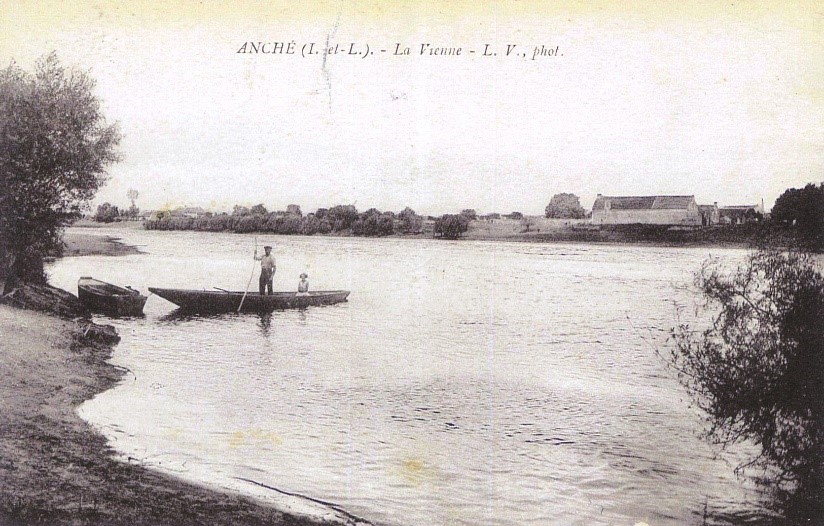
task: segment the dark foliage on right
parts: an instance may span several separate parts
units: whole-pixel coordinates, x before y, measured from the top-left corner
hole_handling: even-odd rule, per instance
[[[789,224],[797,231],[799,243],[803,248],[818,251],[824,250],[824,182],[817,186],[811,183],[800,189],[791,188],[782,193],[776,201],[771,213],[771,219],[776,222]]]
[[[824,494],[824,280],[811,256],[800,252],[782,252],[762,250],[751,254],[745,264],[730,270],[716,260],[707,261],[695,278],[704,298],[703,311],[711,317],[708,329],[696,330],[687,325],[679,325],[671,332],[675,343],[669,361],[694,401],[707,415],[706,437],[723,447],[739,441],[750,440],[760,447],[760,454],[738,469],[756,465],[765,469],[765,481],[771,484],[784,503],[792,502],[792,511],[785,512],[804,519],[822,516]]]

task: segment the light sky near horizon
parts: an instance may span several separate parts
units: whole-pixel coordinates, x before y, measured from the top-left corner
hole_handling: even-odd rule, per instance
[[[55,49],[64,64],[90,70],[109,118],[121,124],[123,161],[110,168],[111,179],[95,201],[126,205],[128,188],[139,189],[141,209],[193,204],[225,211],[235,204],[263,204],[274,210],[296,202],[306,211],[341,203],[399,211],[407,205],[421,213],[438,214],[472,208],[482,211],[541,213],[555,192],[574,192],[589,206],[597,195],[694,194],[700,203],[738,204],[764,202],[768,208],[784,189],[824,180],[824,3],[695,2],[675,8],[662,2],[596,3],[582,7],[578,2],[400,2],[389,6],[375,2],[267,3],[117,2],[0,2],[0,66],[15,61],[28,70],[37,58]],[[376,54],[368,57],[240,54],[236,51],[247,41],[310,43],[322,48],[327,40],[331,44],[369,46]],[[421,43],[464,48],[461,57],[419,56]],[[558,47],[563,56],[531,58],[534,46]],[[396,44],[411,48],[412,56],[392,56]],[[528,57],[504,56],[508,43]],[[480,57],[487,43],[498,57]]]

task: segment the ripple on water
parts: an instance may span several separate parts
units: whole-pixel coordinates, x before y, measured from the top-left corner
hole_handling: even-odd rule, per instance
[[[617,523],[683,524],[702,516],[705,506],[718,516],[760,514],[759,496],[734,478],[735,458],[718,457],[697,435],[699,422],[655,351],[665,345],[668,328],[693,300],[688,285],[707,251],[640,247],[583,246],[278,237],[276,288],[291,289],[306,269],[315,289],[352,289],[349,303],[330,307],[256,315],[186,316],[156,296],[149,299],[146,319],[113,321],[124,337],[113,359],[135,375],[82,407],[83,416],[99,425],[122,453],[203,482],[233,486],[239,477],[333,502],[359,515],[393,524],[570,524]],[[50,267],[53,282],[69,288],[92,268],[99,279],[138,286],[245,288],[253,239],[239,235],[126,231],[124,242],[145,245],[146,255],[117,258],[65,258]]]

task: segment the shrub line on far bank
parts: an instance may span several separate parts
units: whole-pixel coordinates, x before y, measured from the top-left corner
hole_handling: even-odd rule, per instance
[[[244,233],[269,233],[283,235],[299,235],[332,234],[368,237],[383,237],[397,234],[412,235],[424,233],[425,219],[408,207],[399,213],[381,211],[373,208],[361,213],[352,205],[340,205],[327,209],[321,209],[303,216],[298,208],[293,212],[268,212],[261,204],[251,209],[237,209],[231,214],[205,214],[194,217],[175,216],[165,213],[156,219],[144,221],[144,228],[148,230],[184,230]],[[434,222],[430,231],[434,236],[449,239],[456,239],[466,232],[473,216],[464,213],[444,215],[438,218],[431,218]]]
[[[499,234],[487,233],[475,227],[479,223],[461,214],[448,214],[426,223],[419,215],[411,227],[398,215],[382,212],[367,212],[350,221],[324,218],[326,227],[317,229],[317,216],[243,215],[222,214],[198,217],[169,217],[145,221],[143,225],[146,230],[248,233],[287,235],[327,235],[348,237],[425,236],[445,239],[504,240],[531,242],[557,242],[621,244],[644,244],[662,246],[721,246],[792,248],[808,245],[798,231],[790,225],[774,222],[752,223],[737,225],[719,225],[694,229],[675,229],[665,225],[567,225],[542,231],[536,230]]]
[[[195,217],[179,216],[172,216],[168,213],[162,214],[157,219],[144,221],[144,227],[148,230],[189,230],[219,232],[252,233],[261,233],[265,232],[283,235],[305,235],[339,233],[349,233],[353,235],[378,237],[390,235],[396,232],[415,233],[420,231],[423,223],[423,218],[408,208],[398,214],[371,209],[360,214],[353,205],[340,205],[303,216],[299,210],[289,213],[269,212],[261,205],[250,209],[235,210],[232,214],[206,214]]]

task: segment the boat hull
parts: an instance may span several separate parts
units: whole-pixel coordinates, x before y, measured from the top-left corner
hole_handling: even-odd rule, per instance
[[[299,309],[314,306],[329,305],[347,301],[349,291],[323,291],[311,292],[306,295],[300,295],[294,292],[276,292],[270,295],[261,295],[256,292],[245,293],[237,291],[218,291],[154,288],[150,286],[149,291],[177,305],[184,311],[209,313],[230,312],[263,312],[286,309]]]
[[[78,283],[78,298],[91,312],[100,312],[112,317],[143,316],[143,308],[148,298],[142,295],[138,291],[121,287],[90,278],[81,278]]]

